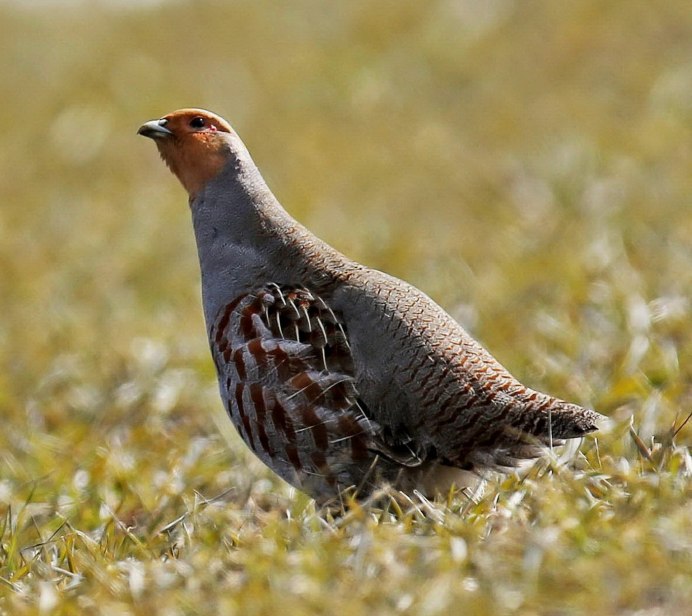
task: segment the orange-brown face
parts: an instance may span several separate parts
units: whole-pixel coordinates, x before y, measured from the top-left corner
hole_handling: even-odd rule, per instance
[[[225,134],[233,133],[230,125],[222,118],[208,111],[200,109],[180,109],[158,119],[142,124],[137,133],[154,140],[164,161],[181,182],[191,197],[195,196],[207,182],[217,175],[225,165],[231,153]]]

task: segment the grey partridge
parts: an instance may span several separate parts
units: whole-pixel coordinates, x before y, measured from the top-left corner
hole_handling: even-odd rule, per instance
[[[142,125],[138,133],[154,140],[163,159],[188,192],[201,269],[204,312],[222,400],[237,431],[254,453],[281,477],[322,504],[349,491],[362,498],[383,482],[403,490],[440,491],[459,481],[459,471],[507,470],[544,452],[546,446],[595,431],[600,414],[524,387],[435,302],[408,283],[354,262],[316,237],[289,215],[270,191],[238,135],[223,118],[202,109],[182,109]]]

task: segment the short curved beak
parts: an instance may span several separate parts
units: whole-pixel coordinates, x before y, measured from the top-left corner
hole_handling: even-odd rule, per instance
[[[154,120],[147,122],[140,127],[137,132],[140,135],[154,139],[167,138],[173,134],[170,130],[165,127],[166,122],[165,118],[160,120]]]

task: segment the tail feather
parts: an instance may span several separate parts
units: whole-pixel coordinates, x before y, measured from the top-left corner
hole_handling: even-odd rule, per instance
[[[547,411],[547,428],[554,438],[563,439],[578,438],[584,435],[597,430],[599,421],[603,419],[602,415],[590,409],[586,409],[577,405],[554,399],[554,403]]]
[[[595,411],[551,397],[542,395],[532,407],[524,408],[512,424],[504,426],[494,443],[489,443],[470,452],[468,459],[475,469],[486,469],[504,471],[521,466],[524,462],[543,456],[547,447],[563,445],[566,439],[579,438],[598,429],[598,424],[604,417]]]

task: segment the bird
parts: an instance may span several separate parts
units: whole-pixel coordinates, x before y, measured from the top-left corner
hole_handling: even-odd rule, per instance
[[[228,122],[214,112],[187,107],[142,124],[137,134],[153,139],[162,158],[187,192],[201,271],[202,303],[212,357],[216,368],[221,399],[239,435],[256,456],[285,481],[322,504],[367,499],[384,486],[432,497],[464,484],[469,475],[482,478],[493,472],[507,472],[543,455],[552,446],[597,430],[601,414],[525,387],[429,296],[406,282],[353,261],[311,233],[284,209],[264,180],[243,142]]]

